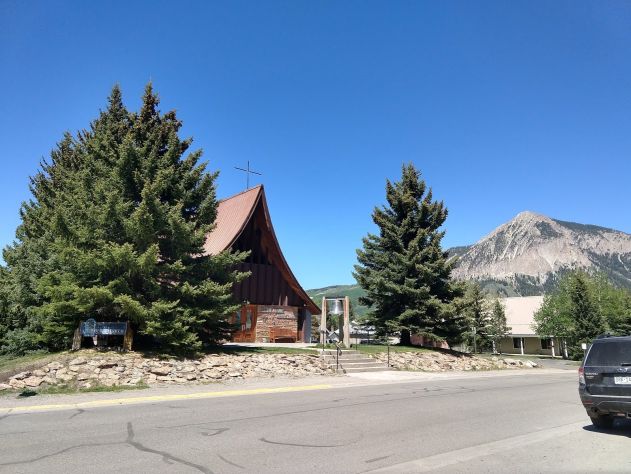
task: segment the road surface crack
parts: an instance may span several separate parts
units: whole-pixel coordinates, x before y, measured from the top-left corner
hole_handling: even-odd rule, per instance
[[[155,454],[162,456],[164,462],[167,463],[174,462],[191,467],[205,474],[213,474],[212,471],[205,467],[175,456],[167,452],[153,449],[145,446],[139,442],[134,440],[135,436],[132,423],[128,421],[127,426],[128,437],[125,442],[138,450],[144,452]]]
[[[68,418],[68,419],[72,419],[77,416],[82,414],[86,412],[85,411],[84,409],[78,409],[80,408],[76,409],[76,413],[75,413]]]
[[[315,445],[295,443],[282,442],[272,441],[265,438],[258,438],[263,442],[271,444],[289,446],[299,447],[316,448],[329,448],[342,447],[346,446],[351,443],[344,444],[330,445]]]
[[[233,466],[241,469],[245,469],[245,467],[237,464],[227,459],[223,456],[219,454],[217,456],[223,461]]]
[[[0,421],[8,417],[9,416],[10,416],[12,409],[9,409],[4,415],[0,416]]]
[[[215,432],[210,433],[208,432],[202,432],[201,434],[208,437],[215,436],[225,432],[229,430],[229,428],[217,428],[215,429],[210,430]]]
[[[5,466],[10,466],[33,463],[41,460],[57,456],[78,448],[93,447],[109,446],[121,444],[123,443],[119,442],[112,442],[110,443],[94,443],[82,444],[69,447],[52,453],[29,459],[25,460],[6,463],[0,463],[0,467]]]

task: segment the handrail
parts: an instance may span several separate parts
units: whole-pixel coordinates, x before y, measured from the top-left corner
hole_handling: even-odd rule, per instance
[[[342,353],[341,344],[341,342],[337,342],[336,345],[336,371],[339,371],[339,358]]]

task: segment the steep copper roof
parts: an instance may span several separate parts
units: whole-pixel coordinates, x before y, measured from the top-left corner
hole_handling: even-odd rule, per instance
[[[262,186],[258,186],[223,200],[218,203],[217,217],[213,231],[208,235],[204,246],[205,253],[215,255],[231,247],[243,230],[253,213],[262,191]]]
[[[276,253],[280,257],[278,267],[288,283],[300,297],[312,314],[319,314],[321,309],[313,302],[299,283],[287,263],[282,252],[273,228],[264,192],[263,185],[256,187],[220,201],[218,205],[215,227],[207,236],[204,248],[206,253],[214,255],[231,248],[248,224],[258,206],[262,206],[266,223],[266,231],[271,234]]]

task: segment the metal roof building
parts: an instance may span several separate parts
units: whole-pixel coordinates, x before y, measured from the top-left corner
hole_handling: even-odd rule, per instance
[[[204,248],[206,253],[215,255],[228,250],[250,251],[246,261],[239,265],[238,270],[250,272],[250,276],[234,287],[233,291],[235,298],[244,303],[241,311],[234,315],[234,322],[241,325],[241,329],[235,333],[234,340],[242,342],[311,341],[311,315],[320,313],[319,309],[301,286],[285,260],[273,228],[263,186],[258,186],[218,202],[217,216],[214,228],[207,237]]]

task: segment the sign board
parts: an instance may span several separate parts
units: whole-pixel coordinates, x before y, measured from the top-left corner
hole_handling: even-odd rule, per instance
[[[80,328],[81,334],[83,337],[106,336],[114,335],[115,336],[125,336],[127,329],[127,322],[97,322],[93,319],[89,319],[86,321],[81,323]]]
[[[81,335],[84,337],[94,337],[96,334],[96,328],[97,324],[95,320],[91,318],[81,323],[80,327]]]
[[[107,335],[111,335],[124,336],[126,332],[127,328],[127,323],[115,322],[105,322],[103,323],[97,323],[97,328],[96,330],[97,334],[102,336]]]

